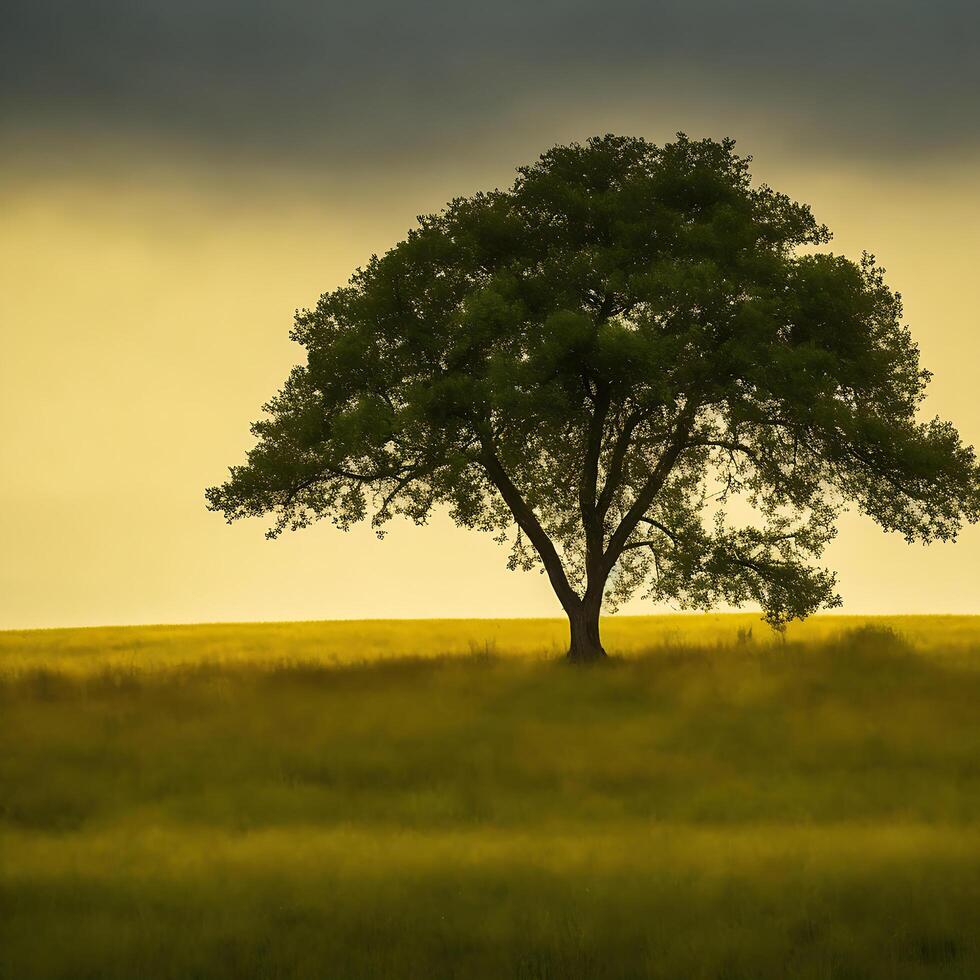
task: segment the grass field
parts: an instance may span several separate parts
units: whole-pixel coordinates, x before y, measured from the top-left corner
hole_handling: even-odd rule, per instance
[[[600,668],[570,668],[557,659],[565,634],[559,621],[447,621],[225,625],[0,633],[0,977],[589,978],[964,978],[980,975],[980,617],[816,618],[778,638],[751,616],[614,618],[605,625],[606,647],[622,655]]]

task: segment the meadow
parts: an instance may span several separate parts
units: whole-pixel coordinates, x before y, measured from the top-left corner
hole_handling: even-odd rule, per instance
[[[610,664],[578,669],[560,661],[566,627],[559,621],[377,621],[0,632],[0,978],[660,978],[730,980],[976,978],[980,965],[980,617],[813,618],[778,637],[752,616],[613,617],[603,624]]]

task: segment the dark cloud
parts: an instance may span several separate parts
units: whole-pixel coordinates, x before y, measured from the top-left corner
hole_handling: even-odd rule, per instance
[[[50,140],[69,132],[190,144],[207,152],[262,153],[305,161],[325,158],[349,164],[390,152],[439,152],[449,142],[488,140],[529,104],[570,114],[585,104],[642,110],[651,118],[768,119],[791,138],[856,154],[945,152],[980,145],[980,6],[972,0],[761,0],[618,0],[405,2],[315,3],[308,0],[91,0],[6,0],[0,37],[0,113],[8,140],[24,133]]]

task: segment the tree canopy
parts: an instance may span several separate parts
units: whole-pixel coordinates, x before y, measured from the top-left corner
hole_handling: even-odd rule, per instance
[[[342,529],[368,517],[379,531],[397,513],[424,524],[434,508],[445,507],[459,525],[493,533],[510,545],[510,568],[542,566],[570,620],[572,659],[600,657],[599,610],[637,593],[693,608],[756,602],[774,626],[840,603],[832,573],[816,564],[843,507],[852,505],[910,541],[952,540],[963,522],[980,518],[980,468],[949,422],[919,418],[928,375],[902,318],[901,301],[869,254],[858,262],[817,249],[831,239],[807,206],[750,179],[749,159],[736,154],[734,141],[691,140],[682,134],[666,146],[610,135],[552,149],[521,169],[512,187],[455,199],[441,213],[422,216],[404,240],[296,317],[292,337],[307,353],[252,428],[258,442],[225,484],[207,490],[209,506],[229,519],[272,514],[271,536],[326,516]]]

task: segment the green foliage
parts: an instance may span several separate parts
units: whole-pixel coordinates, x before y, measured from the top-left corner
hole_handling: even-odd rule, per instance
[[[693,607],[756,601],[775,626],[838,602],[832,574],[813,565],[833,533],[836,514],[849,502],[909,540],[951,539],[963,521],[980,517],[980,469],[949,423],[916,418],[929,374],[921,369],[900,306],[871,255],[857,263],[831,254],[802,254],[831,238],[806,206],[751,180],[747,159],[736,155],[733,141],[693,141],[682,135],[664,147],[614,135],[554,148],[520,171],[512,188],[456,199],[438,214],[422,216],[407,238],[297,317],[292,336],[307,353],[253,430],[259,442],[225,484],[208,490],[209,505],[229,518],[273,514],[272,535],[326,516],[343,529],[369,516],[379,530],[396,513],[423,524],[435,506],[447,507],[457,523],[511,539],[513,568],[542,564],[569,616],[584,608],[595,621],[603,599],[613,606],[639,589],[651,597]]]

